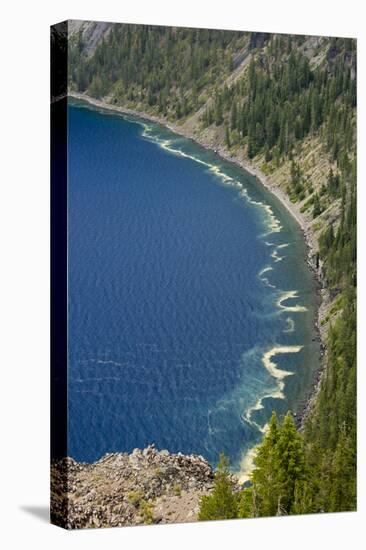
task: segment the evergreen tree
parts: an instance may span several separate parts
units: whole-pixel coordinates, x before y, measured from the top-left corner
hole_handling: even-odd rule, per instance
[[[301,435],[297,432],[291,412],[287,413],[282,423],[278,424],[277,415],[273,412],[268,428],[262,442],[257,449],[255,460],[255,468],[251,475],[251,487],[245,489],[241,494],[239,505],[239,513],[240,517],[270,516],[297,513],[300,509],[307,510],[311,508],[313,495],[310,484],[308,482],[303,440]]]
[[[231,129],[233,130],[237,128],[238,124],[238,116],[237,103],[234,101],[232,105],[231,112]]]
[[[276,447],[278,459],[278,478],[279,490],[278,513],[291,513],[293,505],[295,501],[295,489],[298,483],[305,480],[306,474],[305,457],[302,436],[297,432],[292,413],[288,412],[285,417],[281,427]]]
[[[230,149],[231,145],[230,134],[229,126],[227,124],[225,127],[225,142],[228,149]]]
[[[319,197],[317,193],[315,193],[313,201],[313,218],[315,218],[321,214],[321,207]]]
[[[289,192],[293,200],[302,200],[308,192],[310,197],[304,206],[311,206],[314,219],[334,204],[334,212],[340,203],[340,216],[322,229],[316,259],[317,267],[321,266],[334,303],[329,314],[331,322],[327,346],[326,367],[315,409],[306,425],[304,434],[306,467],[303,468],[303,449],[290,417],[280,425],[272,418],[268,432],[259,448],[251,485],[241,493],[238,513],[244,517],[289,513],[356,509],[356,182],[356,42],[348,39],[324,39],[321,46],[324,55],[318,57],[318,63],[310,63],[301,46],[306,38],[274,35],[264,38],[256,34],[127,25],[115,25],[91,53],[88,49],[88,39],[80,32],[69,41],[69,86],[97,98],[108,96],[114,104],[132,107],[176,121],[194,114],[204,105],[201,124],[225,139],[226,148],[238,143],[250,159],[260,154],[271,164],[267,168],[275,171],[283,163],[291,162]],[[231,491],[227,468],[220,466],[215,483],[215,498],[203,502],[207,515],[232,517],[238,500]],[[321,149],[321,155],[327,155],[331,168],[320,191],[308,181],[301,170],[304,148],[308,141]],[[250,64],[240,78],[227,78],[233,69],[233,60],[249,41]],[[320,228],[325,220],[319,219],[316,223]],[[224,503],[220,509],[220,494]]]
[[[261,516],[267,516],[276,515],[280,493],[278,465],[279,467],[277,448],[280,431],[276,414],[277,413],[273,412],[268,429],[261,444],[258,448],[254,462],[255,466],[251,479],[253,487],[252,489],[253,499],[257,514]]]
[[[233,492],[233,485],[228,468],[228,462],[224,455],[221,453],[218,469],[215,475],[214,489],[210,495],[201,497],[200,504],[200,509],[198,517],[200,521],[211,520],[232,519],[237,517],[238,513],[238,497]]]
[[[222,124],[223,120],[223,111],[222,98],[220,93],[216,93],[215,104],[215,108],[214,119],[216,126],[218,126]]]
[[[343,427],[336,448],[332,463],[329,512],[340,511],[349,511],[355,509],[356,491],[355,464],[355,457],[354,448],[349,437],[347,436],[345,427]]]

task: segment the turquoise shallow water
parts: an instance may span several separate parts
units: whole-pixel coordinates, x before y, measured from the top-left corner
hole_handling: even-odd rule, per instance
[[[238,469],[243,454],[258,441],[273,409],[281,413],[299,409],[310,388],[318,364],[319,344],[314,339],[314,317],[317,305],[316,285],[305,263],[306,248],[300,229],[282,205],[245,172],[190,141],[177,136],[160,126],[93,110],[81,105],[69,105],[69,420],[69,454],[78,460],[93,461],[106,452],[127,451],[153,443],[172,452],[199,453],[215,464],[221,450],[227,454],[234,469]]]

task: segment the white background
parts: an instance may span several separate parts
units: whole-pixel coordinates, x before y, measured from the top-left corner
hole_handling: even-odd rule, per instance
[[[347,0],[277,0],[237,1],[189,0],[151,1],[67,0],[44,2],[8,0],[1,8],[0,54],[1,102],[0,114],[1,144],[0,216],[1,254],[0,284],[1,340],[1,384],[0,388],[1,426],[0,542],[3,548],[51,549],[67,548],[141,548],[249,548],[294,549],[359,548],[365,528],[365,397],[365,315],[359,320],[359,419],[364,420],[359,425],[359,512],[345,514],[220,522],[179,526],[161,526],[67,532],[48,524],[49,448],[49,25],[68,18],[224,28],[243,30],[350,36],[358,38],[359,64],[359,194],[359,309],[365,309],[365,160],[365,80],[366,32],[361,1]]]

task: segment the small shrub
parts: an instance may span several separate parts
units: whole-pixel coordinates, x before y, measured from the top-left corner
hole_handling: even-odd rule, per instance
[[[182,489],[180,484],[175,484],[177,485],[174,485],[173,491],[176,496],[181,496]]]
[[[130,491],[127,496],[129,503],[136,507],[137,508],[141,503],[141,501],[143,497],[143,495],[141,491]]]
[[[144,500],[143,499],[140,503],[140,510],[144,523],[149,524],[153,524],[154,522],[153,509],[153,504],[148,502]]]

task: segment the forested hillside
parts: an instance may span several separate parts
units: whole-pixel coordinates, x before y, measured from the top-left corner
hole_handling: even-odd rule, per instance
[[[239,55],[248,42],[248,36],[241,33],[188,29],[180,29],[126,25],[114,25],[105,41],[101,42],[92,57],[83,57],[84,47],[83,34],[74,35],[71,41],[70,56],[70,84],[75,85],[79,92],[87,90],[93,97],[99,98],[110,94],[114,103],[130,102],[135,105],[140,104],[148,108],[154,108],[160,113],[173,119],[180,119],[192,113],[205,103],[208,97],[202,95],[202,90],[209,90],[221,83],[232,71]]]
[[[274,417],[258,451],[250,486],[239,492],[233,490],[224,458],[216,475],[216,486],[211,496],[204,497],[201,504],[201,519],[352,510],[356,509],[356,41],[351,39],[123,25],[113,25],[102,33],[94,50],[89,52],[86,28],[81,25],[71,35],[69,53],[69,89],[119,105],[157,116],[164,122],[173,122],[195,138],[257,168],[288,195],[296,210],[306,222],[314,247],[314,264],[322,283],[323,313],[320,326],[325,348],[321,381],[300,431],[296,430],[291,413],[281,420]]]

